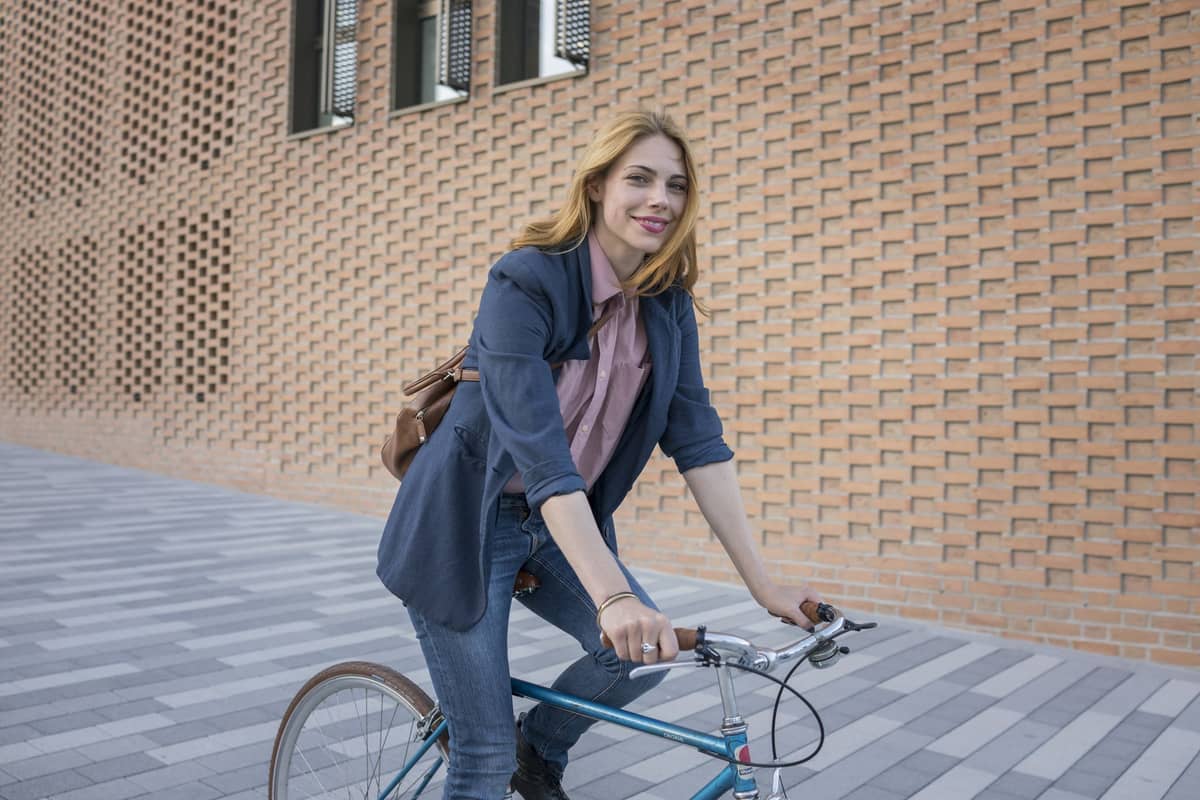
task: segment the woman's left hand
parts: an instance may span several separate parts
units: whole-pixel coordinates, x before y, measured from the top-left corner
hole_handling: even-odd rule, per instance
[[[806,583],[795,586],[780,585],[772,581],[755,594],[756,601],[773,615],[787,620],[803,628],[811,628],[813,624],[799,609],[802,604],[809,601],[816,603],[823,602],[820,593]]]

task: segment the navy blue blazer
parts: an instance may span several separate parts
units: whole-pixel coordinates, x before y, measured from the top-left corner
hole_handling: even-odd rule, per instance
[[[388,589],[428,619],[458,630],[470,628],[484,613],[489,572],[489,540],[496,523],[502,489],[517,469],[523,477],[528,504],[536,510],[549,497],[587,488],[573,462],[558,401],[552,364],[590,357],[587,333],[593,321],[590,256],[586,244],[565,253],[548,253],[529,247],[506,254],[490,270],[470,340],[466,366],[479,368],[481,381],[461,383],[443,420],[417,454],[397,494],[379,545],[377,574]],[[734,457],[722,438],[722,425],[703,382],[693,301],[687,292],[677,286],[660,295],[640,298],[639,310],[646,334],[651,371],[610,461],[589,493],[589,504],[611,550],[617,552],[611,518],[658,444],[681,471]]]

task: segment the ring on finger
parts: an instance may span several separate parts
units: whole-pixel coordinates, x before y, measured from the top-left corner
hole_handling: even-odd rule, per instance
[[[641,647],[641,651],[643,654],[647,654],[657,649],[657,645],[649,642],[642,642]]]

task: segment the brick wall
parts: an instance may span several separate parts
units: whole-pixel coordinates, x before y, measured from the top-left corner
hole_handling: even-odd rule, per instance
[[[402,382],[465,339],[485,271],[523,220],[549,211],[564,190],[575,154],[609,109],[640,104],[668,106],[694,136],[703,174],[702,294],[714,310],[701,332],[714,399],[726,420],[749,509],[777,574],[808,575],[848,606],[1169,663],[1200,665],[1197,362],[1197,112],[1200,15],[1191,2],[772,2],[593,3],[592,63],[588,75],[502,89],[495,87],[494,3],[475,3],[475,68],[469,101],[417,112],[388,113],[392,6],[379,0],[360,4],[358,119],[351,128],[288,137],[289,2],[12,1],[0,13],[0,330],[0,438],[274,495],[385,514],[394,488],[374,453]],[[654,459],[620,514],[624,554],[635,564],[729,580],[733,575],[669,464]]]

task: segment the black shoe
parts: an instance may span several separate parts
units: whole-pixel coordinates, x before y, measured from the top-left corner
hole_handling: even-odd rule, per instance
[[[561,787],[560,779],[549,766],[526,741],[518,724],[516,732],[517,744],[516,749],[517,767],[511,779],[510,786],[525,800],[570,800]]]

